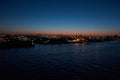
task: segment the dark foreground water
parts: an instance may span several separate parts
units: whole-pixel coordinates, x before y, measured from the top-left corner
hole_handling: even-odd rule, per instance
[[[35,47],[27,48],[17,48],[2,50],[0,50],[0,75],[1,80],[9,79],[10,80],[14,79],[19,80],[17,79],[26,80],[30,80],[28,79],[37,80],[35,79],[42,80],[120,80],[120,42],[118,41],[113,41],[111,42],[91,43],[87,45],[79,44],[80,43],[71,44],[51,45],[35,45]]]

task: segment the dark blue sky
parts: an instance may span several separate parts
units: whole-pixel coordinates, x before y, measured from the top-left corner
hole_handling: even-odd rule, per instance
[[[120,1],[118,0],[13,0],[0,0],[0,30],[3,31],[23,31],[30,32],[28,31],[37,32],[48,32],[84,32],[93,32],[108,33],[112,33],[114,32],[119,34],[120,32]]]

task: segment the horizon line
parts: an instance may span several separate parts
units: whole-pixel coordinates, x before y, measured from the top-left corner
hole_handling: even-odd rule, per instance
[[[103,36],[112,35],[116,35],[120,36],[120,33],[111,33],[105,32],[107,33],[103,32],[102,33],[98,32],[74,32],[76,31],[70,32],[64,32],[66,31],[62,32],[26,32],[18,31],[20,32],[16,31],[17,32],[13,31],[15,32],[11,31],[7,31],[3,32],[0,32],[0,34],[14,34],[12,35],[17,34],[24,34],[28,35],[26,34],[30,35],[28,34],[35,35],[41,35],[39,34],[44,35],[80,35],[93,36]]]

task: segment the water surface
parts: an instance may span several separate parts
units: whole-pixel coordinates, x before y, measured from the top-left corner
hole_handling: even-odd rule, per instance
[[[37,80],[35,79],[42,80],[87,80],[120,80],[120,42],[118,41],[112,41],[110,42],[90,43],[88,45],[84,45],[79,43],[69,44],[44,45],[36,44],[35,47],[27,48],[16,48],[0,50],[0,67],[2,76],[6,76],[3,78],[12,79],[30,79]]]

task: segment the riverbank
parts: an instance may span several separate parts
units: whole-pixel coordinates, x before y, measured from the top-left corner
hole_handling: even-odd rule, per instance
[[[102,42],[111,41],[120,40],[120,37],[108,36],[101,36],[103,37],[99,36],[101,37],[91,36],[93,37],[88,36],[84,37],[86,36],[34,36],[30,35],[32,36],[24,35],[5,35],[3,36],[4,35],[0,36],[0,49],[3,48],[12,48],[27,47],[33,47],[35,43],[36,44],[63,44],[74,43],[78,43],[85,44],[85,45],[91,42]]]

